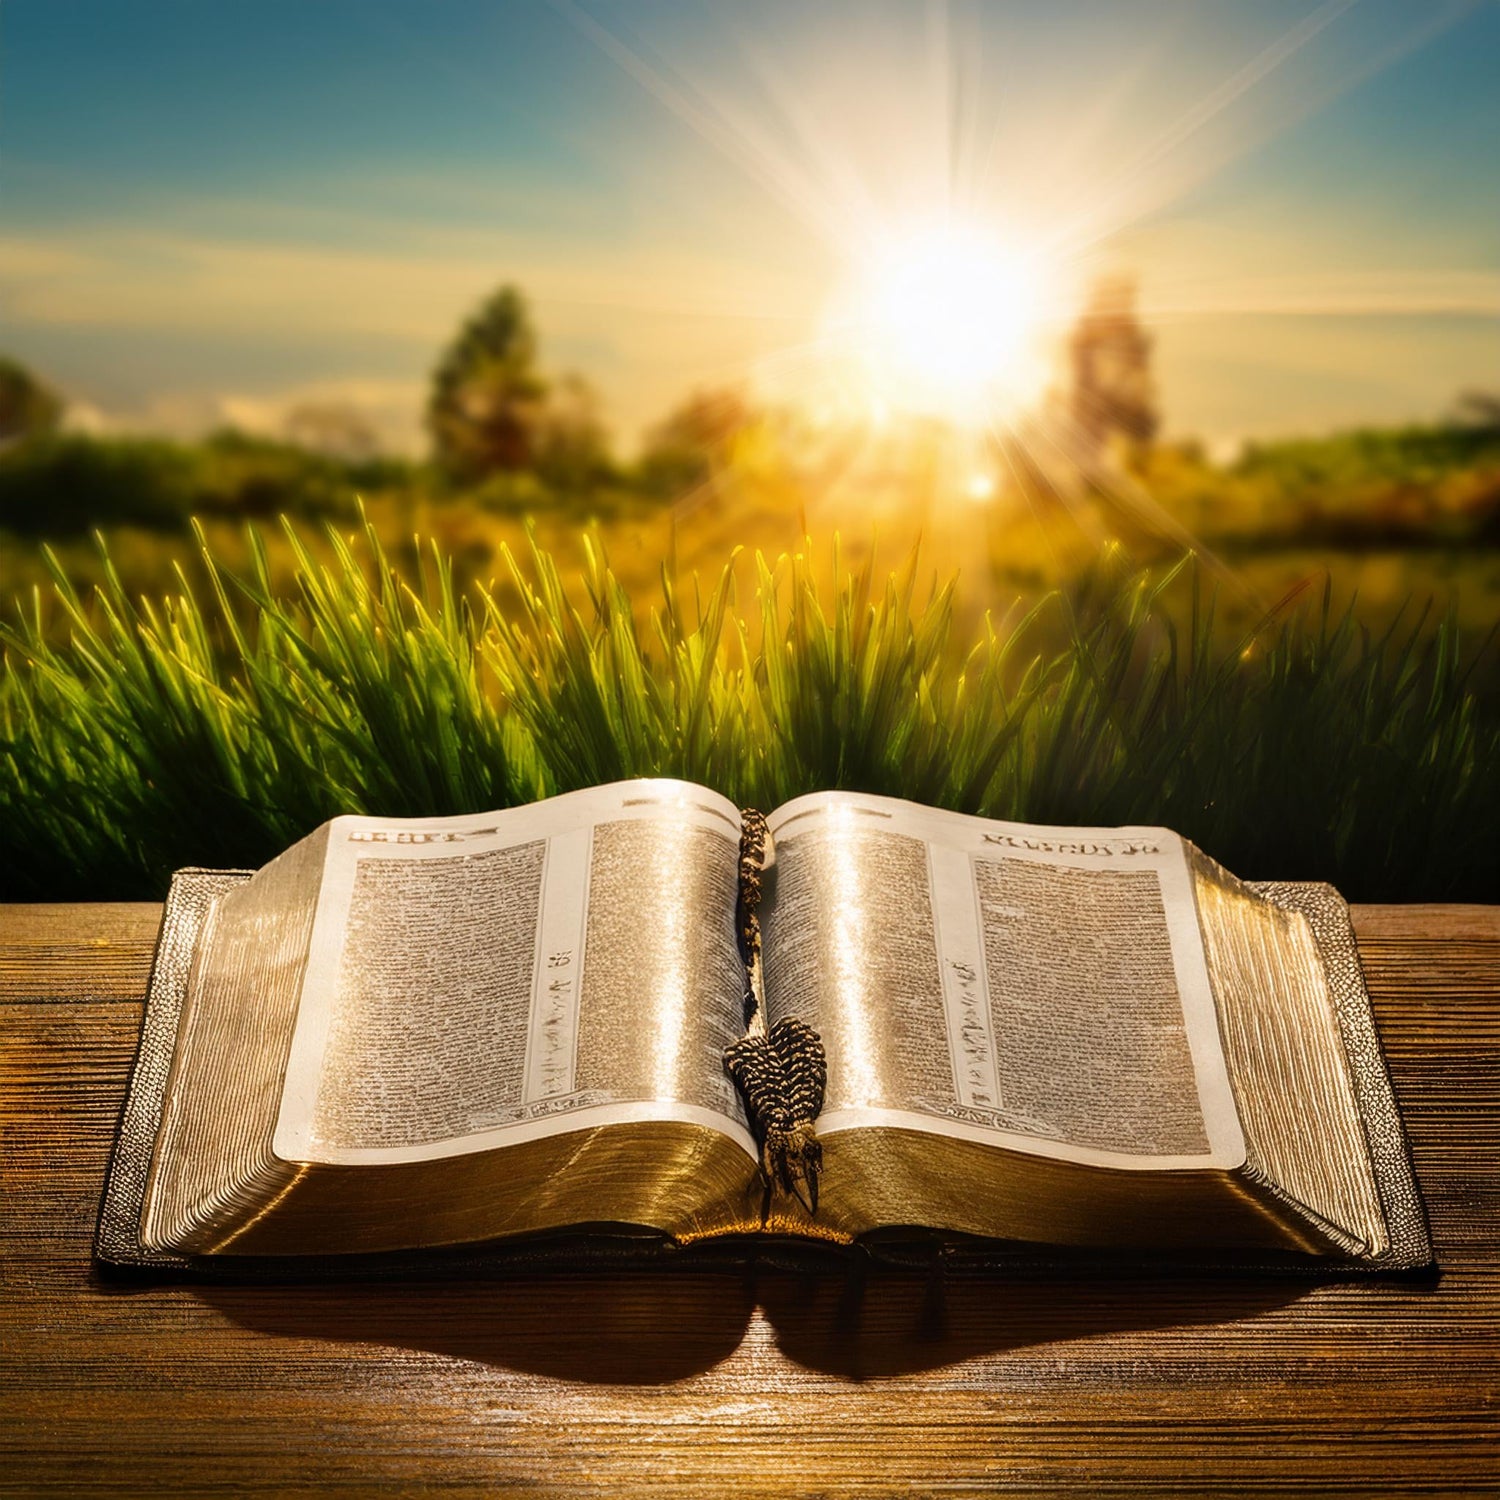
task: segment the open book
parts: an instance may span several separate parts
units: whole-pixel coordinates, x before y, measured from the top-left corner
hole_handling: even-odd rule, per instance
[[[1430,1261],[1430,1246],[1341,900],[1326,886],[1247,887],[1166,829],[1024,827],[849,792],[804,796],[770,813],[758,907],[761,947],[747,981],[740,895],[741,810],[706,787],[655,779],[605,786],[494,814],[417,821],[340,816],[253,875],[184,872],[174,885],[97,1247],[105,1261],[170,1264],[184,1257],[340,1256],[467,1244],[595,1226],[632,1226],[676,1243],[767,1232],[845,1242],[907,1233],[1082,1246],[1309,1256],[1403,1268]],[[815,1213],[799,1196],[766,1188],[757,1129],[725,1068],[725,1053],[745,1032],[795,1016],[821,1036],[827,1089],[815,1127],[823,1168]]]

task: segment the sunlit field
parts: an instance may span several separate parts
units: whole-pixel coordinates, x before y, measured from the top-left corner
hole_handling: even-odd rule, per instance
[[[49,580],[45,547],[84,594],[103,577],[98,537],[129,594],[159,594],[173,587],[178,566],[198,576],[191,516],[231,571],[249,561],[246,523],[260,524],[277,585],[290,587],[294,559],[271,518],[285,514],[314,555],[325,551],[324,527],[349,528],[359,504],[393,560],[411,559],[415,537],[436,543],[452,561],[460,587],[504,583],[501,549],[521,547],[530,533],[576,577],[590,536],[632,591],[650,591],[666,566],[680,579],[715,576],[729,557],[808,552],[816,569],[839,545],[845,557],[897,566],[919,542],[924,579],[955,583],[955,616],[966,633],[1079,578],[1108,547],[1138,566],[1169,567],[1190,556],[1227,642],[1297,599],[1330,590],[1334,604],[1377,633],[1399,619],[1453,620],[1475,648],[1500,616],[1500,431],[1459,427],[1446,432],[1452,451],[1434,453],[1442,428],[1270,446],[1232,464],[1215,465],[1191,451],[1160,449],[1107,488],[1078,484],[1065,493],[1018,480],[1001,455],[988,467],[955,468],[944,452],[951,439],[919,431],[897,450],[855,431],[811,441],[763,418],[732,434],[683,494],[663,496],[620,474],[583,492],[552,492],[524,480],[454,493],[429,471],[402,464],[368,475],[272,445],[237,445],[221,456],[209,452],[197,489],[162,480],[154,454],[140,468],[77,485],[70,465],[22,482],[26,454],[0,455],[0,507],[26,528],[2,533],[5,592],[16,599]],[[135,509],[149,525],[112,521],[111,500]],[[71,515],[65,500],[72,484],[81,510]],[[1178,589],[1163,607],[1186,606]]]
[[[0,695],[0,810],[17,853],[4,878],[11,896],[153,896],[183,863],[260,864],[321,820],[347,810],[416,815],[492,808],[627,775],[686,775],[763,806],[824,786],[863,789],[1001,817],[1056,823],[1162,823],[1187,834],[1246,877],[1333,879],[1354,899],[1493,896],[1500,655],[1491,626],[1500,592],[1500,432],[1480,421],[1264,446],[1217,465],[1191,447],[1138,443],[1091,480],[1024,465],[1024,453],[915,412],[869,428],[811,428],[785,413],[746,411],[697,451],[666,493],[644,463],[566,486],[523,471],[462,485],[427,464],[349,465],[231,436],[198,448],[75,439],[38,439],[0,456],[9,614]]]

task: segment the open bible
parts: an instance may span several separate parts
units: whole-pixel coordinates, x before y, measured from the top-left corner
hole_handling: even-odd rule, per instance
[[[162,1266],[416,1250],[563,1234],[623,1232],[673,1245],[766,1233],[844,1243],[934,1236],[974,1248],[1010,1242],[1408,1267],[1431,1260],[1425,1223],[1342,902],[1328,886],[1247,886],[1166,829],[1026,827],[841,791],[801,797],[771,812],[758,881],[759,950],[748,970],[742,932],[741,810],[701,785],[649,779],[609,785],[498,813],[426,820],[337,817],[258,872],[180,872],[168,902],[140,1050],[108,1184],[97,1248],[102,1261]],[[814,1127],[823,1165],[816,1207],[764,1181],[760,1134],[724,1064],[737,1038],[790,1017],[821,1037],[827,1086]]]

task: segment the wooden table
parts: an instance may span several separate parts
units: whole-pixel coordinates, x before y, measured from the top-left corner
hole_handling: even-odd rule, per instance
[[[938,1299],[922,1278],[876,1275],[856,1301],[840,1278],[780,1272],[534,1276],[501,1283],[347,1288],[110,1288],[90,1272],[90,1239],[106,1158],[137,1033],[158,907],[9,907],[0,918],[0,1164],[0,1493],[365,1493],[374,1488],[451,1494],[570,1493],[594,1487],[674,1493],[949,1494],[988,1489],[1097,1492],[1113,1487],[1241,1495],[1259,1491],[1476,1494],[1500,1483],[1500,907],[1363,907],[1354,912],[1371,990],[1430,1209],[1443,1275],[1432,1287],[1385,1280],[1307,1286],[1254,1283],[949,1285]]]

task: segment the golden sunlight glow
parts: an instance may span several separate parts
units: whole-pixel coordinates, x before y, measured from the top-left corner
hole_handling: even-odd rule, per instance
[[[995,478],[992,474],[984,472],[974,472],[969,478],[965,487],[965,494],[976,503],[983,503],[992,499],[996,493],[997,487]]]
[[[1046,274],[1034,258],[1007,247],[1000,238],[970,227],[944,226],[887,245],[870,258],[839,296],[830,315],[826,337],[846,351],[871,409],[905,411],[980,426],[1039,399],[1046,379],[1046,360],[1039,344],[1051,294]]]

